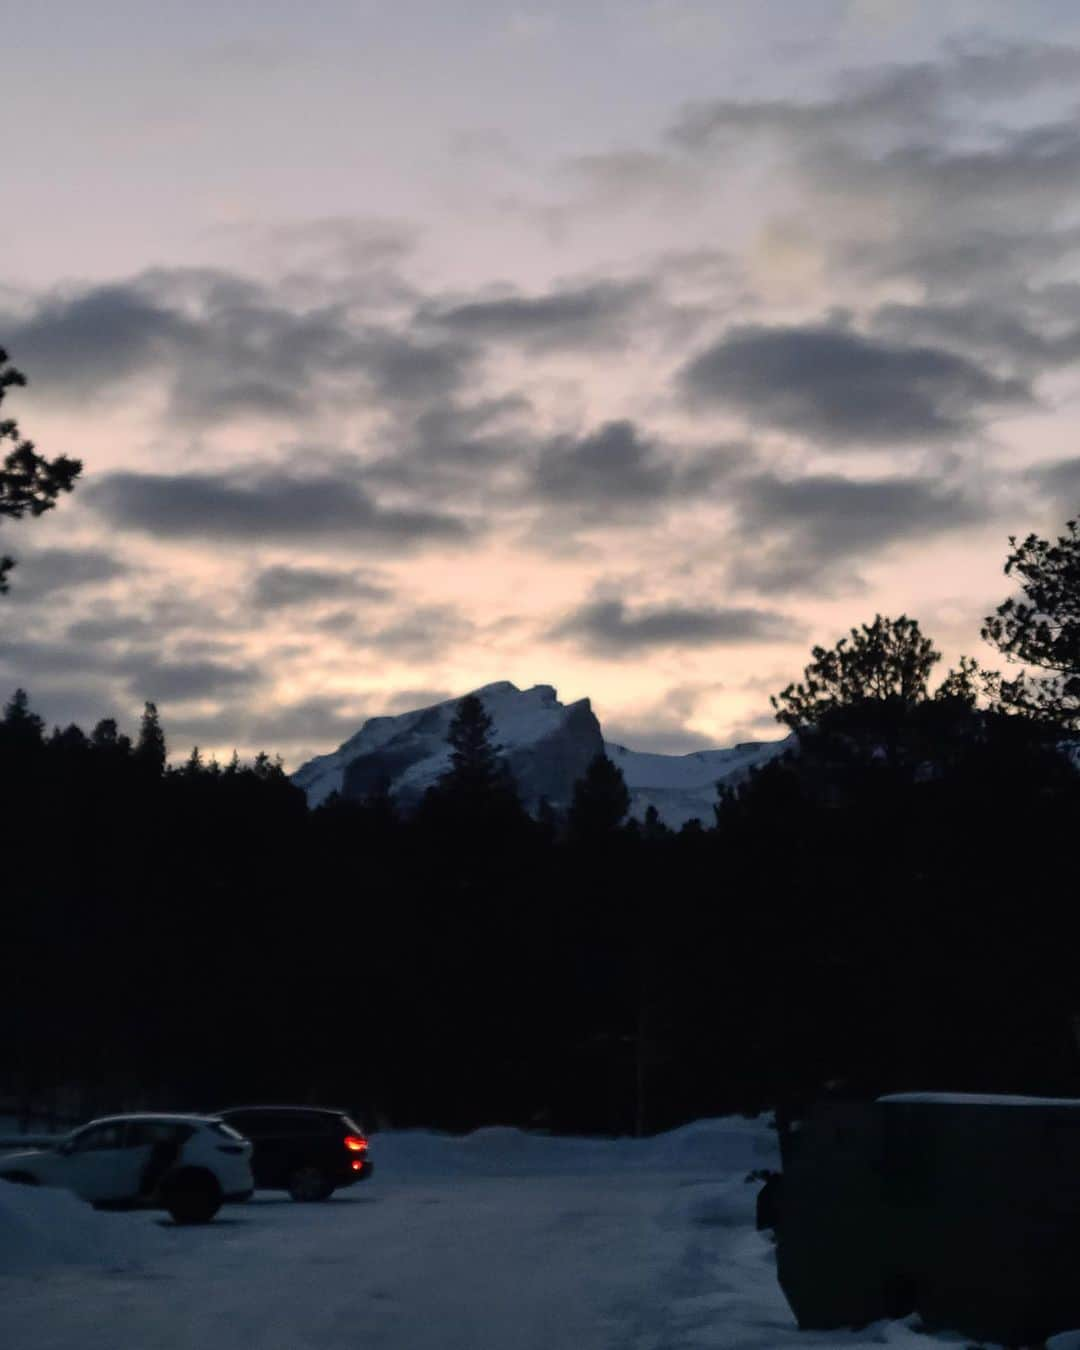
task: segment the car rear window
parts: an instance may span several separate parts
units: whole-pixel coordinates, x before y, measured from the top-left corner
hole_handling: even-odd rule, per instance
[[[348,1133],[363,1137],[366,1133],[350,1116],[342,1116],[341,1120],[345,1128]]]

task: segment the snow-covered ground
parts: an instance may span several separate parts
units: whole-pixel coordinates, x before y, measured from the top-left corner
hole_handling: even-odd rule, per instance
[[[408,1350],[750,1350],[894,1347],[922,1350],[963,1340],[927,1337],[905,1323],[882,1323],[857,1333],[799,1333],[777,1285],[772,1246],[753,1226],[755,1187],[744,1182],[748,1169],[775,1164],[774,1137],[762,1121],[704,1121],[647,1141],[568,1140],[489,1128],[459,1140],[421,1132],[374,1135],[375,1177],[321,1205],[299,1205],[272,1192],[225,1211],[208,1227],[179,1228],[157,1214],[100,1214],[63,1193],[0,1184],[0,1345],[7,1350]]]

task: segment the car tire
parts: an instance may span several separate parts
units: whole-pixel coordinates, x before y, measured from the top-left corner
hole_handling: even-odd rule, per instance
[[[334,1190],[334,1183],[320,1167],[310,1164],[302,1164],[294,1169],[288,1178],[287,1189],[293,1200],[300,1202],[315,1202],[327,1200]]]
[[[168,1180],[162,1187],[162,1197],[165,1209],[177,1224],[196,1224],[209,1222],[217,1213],[223,1201],[223,1196],[219,1184],[209,1172],[201,1171],[180,1172]]]

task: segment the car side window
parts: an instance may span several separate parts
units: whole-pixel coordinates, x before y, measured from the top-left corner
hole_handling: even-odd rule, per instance
[[[180,1142],[190,1134],[189,1128],[169,1122],[155,1121],[133,1121],[128,1124],[125,1146],[131,1148],[151,1146],[159,1144]]]
[[[229,1114],[221,1117],[224,1122],[244,1136],[252,1139],[264,1136],[268,1133],[264,1113],[250,1112],[245,1113]]]
[[[123,1122],[114,1122],[85,1130],[73,1139],[71,1151],[81,1153],[109,1149],[118,1149],[123,1147]]]

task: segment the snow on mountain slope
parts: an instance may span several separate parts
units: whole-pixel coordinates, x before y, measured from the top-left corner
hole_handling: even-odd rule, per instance
[[[792,748],[793,738],[789,737],[773,742],[745,742],[731,748],[701,751],[679,756],[634,751],[615,743],[605,741],[605,753],[621,770],[631,795],[631,816],[642,820],[649,807],[654,806],[663,822],[676,830],[691,819],[700,819],[704,825],[712,824],[718,783],[733,785],[747,777],[752,769],[761,766]]]
[[[293,775],[293,781],[307,792],[309,804],[315,806],[334,791],[359,799],[384,789],[406,804],[416,801],[447,769],[451,758],[446,736],[460,700],[455,699],[395,717],[371,718],[358,733],[332,754],[311,760]],[[511,767],[526,803],[534,806],[544,795],[557,807],[568,803],[573,786],[592,757],[602,749],[602,733],[587,699],[568,705],[560,703],[552,686],[539,685],[523,692],[509,682],[498,682],[474,691],[494,723],[494,738]]]
[[[789,747],[791,741],[745,743],[730,749],[710,750],[679,756],[639,752],[605,741],[587,698],[566,706],[558,701],[555,689],[542,684],[524,691],[505,681],[475,690],[493,721],[495,739],[512,770],[525,802],[533,809],[543,797],[558,809],[569,805],[574,784],[594,756],[604,750],[623,773],[632,798],[631,814],[640,820],[653,805],[664,822],[675,829],[694,818],[711,823],[718,781],[733,783]],[[334,791],[358,800],[385,789],[406,806],[415,803],[449,766],[447,733],[459,701],[455,699],[397,716],[372,718],[335,752],[308,761],[292,777],[306,793],[310,806],[317,806]]]

